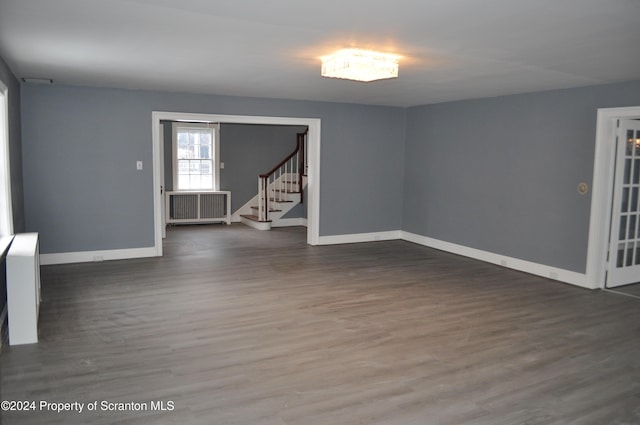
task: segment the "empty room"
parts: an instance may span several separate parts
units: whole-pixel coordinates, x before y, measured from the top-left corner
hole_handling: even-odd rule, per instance
[[[561,2],[400,0],[395,2],[233,2],[190,0],[0,0],[0,423],[5,424],[186,424],[269,425],[362,424],[509,425],[513,424],[640,425],[640,55],[640,3],[626,0]]]

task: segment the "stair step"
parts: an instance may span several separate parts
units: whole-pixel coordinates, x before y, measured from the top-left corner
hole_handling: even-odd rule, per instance
[[[271,222],[271,220],[263,221],[261,221],[259,217],[255,215],[250,215],[246,214],[248,215],[241,215],[241,217],[246,218],[246,219],[258,222]]]
[[[285,193],[292,194],[298,194],[301,192],[299,191],[290,191],[286,190],[274,189],[275,192]]]
[[[274,202],[283,203],[288,203],[295,202],[292,200],[279,200],[274,198],[270,198],[270,201]]]
[[[283,210],[279,209],[269,209],[269,212],[280,212]],[[252,209],[258,210],[260,208],[257,206],[251,206],[251,210]]]

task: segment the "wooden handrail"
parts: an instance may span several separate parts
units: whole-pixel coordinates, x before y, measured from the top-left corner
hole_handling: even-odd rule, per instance
[[[269,171],[267,173],[261,174],[260,173],[259,177],[263,178],[271,176],[274,173],[281,167],[298,153],[300,149],[300,140],[298,139],[296,145],[297,143],[296,149],[286,157],[279,163]]]

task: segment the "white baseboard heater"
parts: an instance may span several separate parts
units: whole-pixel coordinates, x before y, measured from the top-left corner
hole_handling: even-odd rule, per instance
[[[225,222],[227,225],[231,223],[231,191],[209,191],[197,192],[190,191],[186,192],[165,192],[165,215],[167,224],[192,223],[204,223]]]

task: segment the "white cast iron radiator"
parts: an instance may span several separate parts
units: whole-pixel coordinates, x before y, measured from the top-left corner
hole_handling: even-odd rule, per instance
[[[203,223],[222,222],[231,223],[231,192],[227,191],[205,192],[188,192],[166,192],[166,224],[189,223]]]
[[[7,290],[8,322],[9,326],[9,345],[29,344],[38,342],[38,324],[39,308],[41,299],[40,292],[40,273],[38,233],[16,234],[6,256]]]

